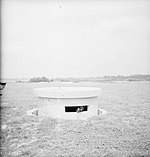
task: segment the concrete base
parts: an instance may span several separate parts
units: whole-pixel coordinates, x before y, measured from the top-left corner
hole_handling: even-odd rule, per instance
[[[39,110],[38,112],[38,108],[33,108],[35,109],[28,110],[27,113],[28,116],[38,116]],[[109,113],[104,109],[97,108],[97,116],[107,115],[105,114]],[[87,118],[83,119],[80,118],[80,114],[78,117],[77,115],[77,119],[78,119],[81,120],[79,119],[83,120],[87,120]],[[40,117],[43,121],[43,118],[45,118],[45,116],[40,116]],[[75,118],[71,120],[76,120],[76,118]],[[38,114],[35,114],[36,113]],[[49,116],[48,115],[48,117],[49,117]],[[61,118],[60,117],[60,119],[61,119]],[[64,120],[65,120],[65,119],[64,118]],[[68,120],[68,119],[67,118],[67,120]]]
[[[39,107],[38,112],[39,116],[49,116],[53,118],[66,119],[78,119],[76,118],[84,119],[97,115],[97,99],[95,96],[94,98],[72,99],[45,99],[44,102],[39,105]],[[79,112],[80,113],[74,112],[65,112],[65,108],[67,107],[71,107],[72,106],[87,106],[87,111]]]

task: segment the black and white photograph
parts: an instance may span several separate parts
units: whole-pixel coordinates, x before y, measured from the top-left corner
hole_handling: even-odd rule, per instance
[[[0,37],[1,41],[0,62],[0,156],[3,157],[150,157],[150,0],[1,0],[1,30]]]

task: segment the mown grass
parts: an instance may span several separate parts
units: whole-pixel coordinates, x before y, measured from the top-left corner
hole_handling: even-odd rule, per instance
[[[115,83],[78,83],[73,84],[69,83],[37,83],[33,84],[29,83],[8,83],[6,87],[3,91],[3,95],[1,101],[1,126],[3,126],[1,130],[1,156],[8,157],[25,157],[29,156],[40,157],[73,157],[77,156],[86,157],[146,157],[150,156],[150,89],[150,82],[117,82]],[[30,109],[37,107],[40,102],[34,96],[33,89],[38,87],[57,86],[93,86],[102,88],[102,94],[99,100],[99,107],[108,111],[107,115],[93,117],[86,121],[78,121],[60,120],[49,118],[43,119],[36,116],[29,116],[25,113]]]

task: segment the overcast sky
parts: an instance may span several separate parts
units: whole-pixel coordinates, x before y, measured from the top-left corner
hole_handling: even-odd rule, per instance
[[[84,0],[62,0],[58,1],[54,0],[7,0],[2,0],[2,78],[11,78],[41,76],[45,76],[50,78],[55,77],[81,77],[111,75],[149,74],[150,74],[150,0],[102,0],[96,1]]]

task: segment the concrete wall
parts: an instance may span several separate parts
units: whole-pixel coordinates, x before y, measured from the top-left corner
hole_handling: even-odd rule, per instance
[[[69,98],[64,99],[66,98],[59,99],[61,98],[55,99],[57,98],[39,98],[41,101],[40,105],[37,107],[39,108],[38,110],[39,116],[49,116],[53,118],[66,119],[86,119],[93,116],[97,115],[97,106],[98,102],[97,97],[90,97],[86,98]],[[84,106],[87,105],[88,107],[88,111],[80,112],[81,113],[73,112],[65,112],[65,106]]]

